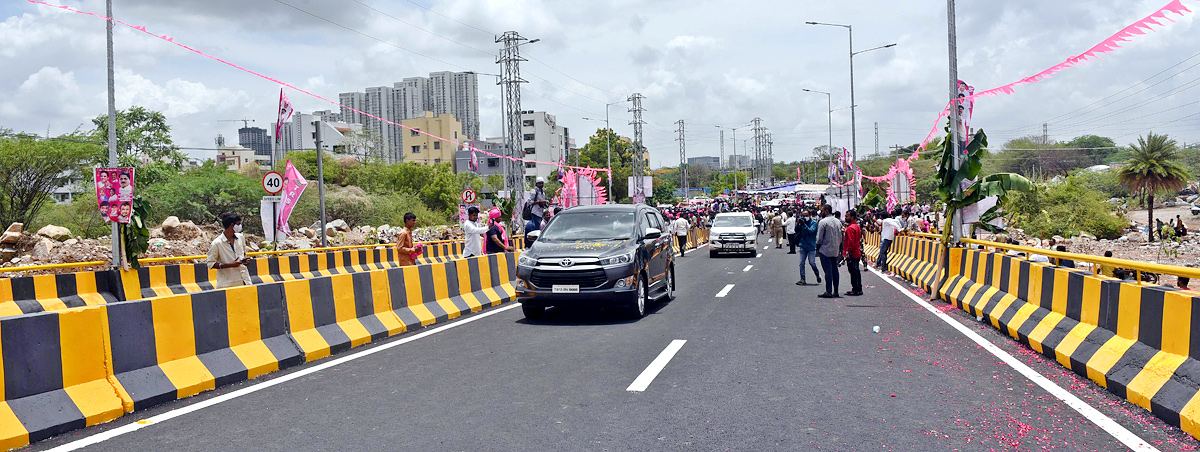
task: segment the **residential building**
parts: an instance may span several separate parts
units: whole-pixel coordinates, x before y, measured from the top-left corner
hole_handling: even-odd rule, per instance
[[[271,143],[271,137],[266,129],[258,127],[243,127],[238,130],[238,145],[254,150],[255,154],[270,157],[272,148]]]
[[[522,135],[514,142],[521,143],[524,159],[540,162],[557,163],[561,160],[565,162],[569,156],[570,148],[570,140],[568,128],[556,125],[556,117],[545,112],[523,111],[521,115],[522,125]],[[558,167],[554,165],[525,162],[525,177],[531,181],[541,177],[549,179],[550,175],[557,172]]]
[[[339,94],[339,103],[342,105],[340,113],[342,121],[354,124],[365,124],[366,118],[364,114],[353,111],[366,112],[366,97],[365,93],[355,92],[350,93],[343,93]]]
[[[721,163],[719,157],[713,157],[706,156],[702,157],[691,157],[686,160],[689,167],[699,167],[701,166],[706,167],[711,170],[716,170],[720,168]]]
[[[398,124],[405,119],[422,118],[428,110],[435,115],[452,114],[459,120],[465,137],[474,139],[479,138],[478,83],[476,73],[442,71],[430,73],[428,77],[409,77],[388,87],[367,88],[364,92],[340,93],[339,102],[343,105],[341,113],[343,122],[363,124],[373,132],[378,132],[385,148],[399,155],[407,154],[407,149],[399,149],[405,134],[403,128],[391,126],[387,123],[353,111],[358,110]]]
[[[502,138],[490,138],[486,140],[471,140],[463,141],[455,155],[455,173],[470,171],[469,164],[471,157],[470,147],[500,155],[506,155],[506,147]],[[477,156],[479,163],[477,174],[486,177],[492,175],[504,175],[504,169],[500,158],[477,152]]]
[[[217,164],[227,164],[229,170],[234,171],[239,170],[247,166],[259,164],[264,166],[269,165],[270,155],[258,155],[253,149],[241,146],[219,146],[215,160]]]
[[[474,139],[479,138],[478,85],[477,74],[464,72],[459,73],[445,71],[430,73],[429,80],[429,93],[427,109],[437,114],[450,113],[460,120],[463,125],[463,133],[468,137]]]
[[[441,163],[455,164],[455,154],[457,150],[457,143],[465,139],[462,132],[462,125],[453,114],[444,114],[436,115],[431,112],[426,112],[422,117],[405,119],[400,122],[406,127],[402,143],[405,151],[401,160],[429,165]],[[446,141],[432,137],[426,133],[453,141]]]

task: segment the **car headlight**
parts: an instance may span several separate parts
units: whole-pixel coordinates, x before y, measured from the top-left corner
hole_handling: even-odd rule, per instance
[[[518,266],[533,267],[537,265],[537,259],[525,255],[521,255],[518,259]]]
[[[623,264],[629,263],[633,261],[633,253],[627,253],[629,254],[624,254],[600,259],[599,263],[603,266]]]
[[[750,240],[756,238],[756,234],[752,233],[746,233],[744,236],[745,239]]]

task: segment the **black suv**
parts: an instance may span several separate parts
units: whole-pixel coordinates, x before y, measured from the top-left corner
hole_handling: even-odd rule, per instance
[[[658,210],[645,204],[629,205],[615,204],[569,208],[554,216],[543,230],[530,233],[538,238],[518,259],[516,292],[526,318],[535,319],[542,317],[547,307],[585,304],[625,306],[630,317],[639,318],[645,315],[647,302],[652,298],[669,300],[674,298],[674,254],[666,222]]]

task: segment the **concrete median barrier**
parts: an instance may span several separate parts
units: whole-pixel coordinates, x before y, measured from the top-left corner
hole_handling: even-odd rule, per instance
[[[0,390],[0,449],[10,449],[76,429],[112,420],[122,415],[124,402],[119,391],[113,385],[106,346],[104,310],[101,306],[66,311],[38,313],[0,319],[0,370],[3,386]]]
[[[69,308],[98,305],[119,300],[119,295],[111,283],[111,276],[107,271],[46,275],[40,275],[23,277],[0,279],[0,317],[48,311],[64,310]]]
[[[509,301],[514,299],[515,252],[406,267],[372,269],[383,262],[362,257],[342,257],[339,264],[356,271],[298,280],[178,294],[131,301],[106,300],[106,304],[0,318],[0,396],[0,449],[14,448],[75,429],[115,419],[123,414],[176,400],[337,353],[373,341]],[[168,281],[167,273],[145,273],[155,281]]]

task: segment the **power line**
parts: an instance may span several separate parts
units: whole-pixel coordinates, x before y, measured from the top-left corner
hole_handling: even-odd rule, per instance
[[[406,0],[410,3],[420,8],[442,17],[464,26],[481,32],[493,37],[494,37],[498,34],[472,25],[471,25],[458,20],[434,10],[419,4],[412,0]]]

